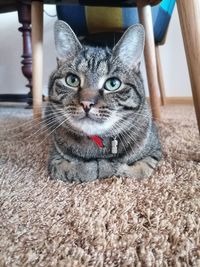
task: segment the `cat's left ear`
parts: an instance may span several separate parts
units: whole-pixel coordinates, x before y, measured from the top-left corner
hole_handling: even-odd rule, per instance
[[[143,27],[141,24],[137,24],[129,27],[118,42],[113,49],[113,58],[119,58],[122,63],[126,66],[131,69],[138,69],[139,66],[142,58],[144,48],[145,36],[145,32]]]
[[[62,62],[63,61],[70,60],[76,57],[77,53],[79,52],[82,47],[82,46],[79,41],[75,34],[69,25],[63,21],[59,20],[55,22],[54,29],[54,33],[55,45],[57,54],[58,62],[60,61]]]

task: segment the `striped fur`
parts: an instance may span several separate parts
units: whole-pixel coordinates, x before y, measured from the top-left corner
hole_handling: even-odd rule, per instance
[[[46,114],[47,118],[52,118],[54,125],[54,141],[49,159],[49,172],[52,178],[71,182],[75,181],[84,182],[114,176],[125,176],[140,179],[150,176],[155,168],[161,156],[161,152],[160,145],[155,126],[152,120],[150,111],[146,102],[143,83],[139,68],[141,58],[144,44],[144,32],[142,26],[138,25],[130,27],[113,49],[86,46],[82,46],[68,25],[61,21],[58,21],[55,26],[55,40],[58,59],[58,69],[52,73],[49,83],[49,91],[50,103],[47,109]],[[108,91],[105,87],[105,82],[112,77],[118,78],[121,82],[120,88],[115,91]],[[81,84],[76,88],[69,86],[66,81],[66,76],[71,73],[77,75]],[[104,147],[100,148],[88,137],[93,135],[98,135],[103,139]],[[112,138],[116,138],[119,142],[117,155],[113,155],[111,149],[111,142]],[[94,101],[90,110],[86,113],[82,106],[83,101],[90,101]]]

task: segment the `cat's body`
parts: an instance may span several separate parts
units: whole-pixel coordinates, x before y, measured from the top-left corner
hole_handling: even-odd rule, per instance
[[[51,76],[49,84],[49,93],[50,103],[46,113],[47,118],[53,118],[55,123],[54,142],[49,160],[49,173],[52,178],[67,181],[79,181],[84,182],[114,176],[125,176],[140,179],[150,176],[161,156],[161,151],[156,129],[151,117],[145,96],[142,78],[139,70],[139,66],[144,44],[144,35],[142,27],[138,25],[128,30],[112,51],[107,48],[90,47],[81,45],[72,31],[64,22],[58,21],[55,27],[55,38],[58,57],[58,68]],[[99,145],[93,139],[98,139]],[[130,46],[131,37],[133,41]]]

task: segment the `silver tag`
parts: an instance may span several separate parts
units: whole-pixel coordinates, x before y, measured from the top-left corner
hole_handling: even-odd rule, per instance
[[[111,143],[111,153],[113,154],[117,154],[118,150],[118,140],[115,138],[114,138]]]

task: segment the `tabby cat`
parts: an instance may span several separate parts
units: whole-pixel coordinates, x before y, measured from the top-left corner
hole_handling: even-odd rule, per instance
[[[142,77],[140,71],[140,62],[142,57],[144,45],[144,28],[140,25],[131,26],[123,35],[113,49],[83,45],[79,41],[72,29],[64,21],[56,21],[55,26],[55,42],[58,64],[57,69],[52,73],[49,83],[49,105],[46,112],[46,119],[51,118],[54,122],[54,140],[49,158],[48,169],[51,178],[72,182],[85,182],[113,176],[120,176],[138,179],[149,177],[152,173],[161,157],[161,150],[157,132],[146,101]]]

